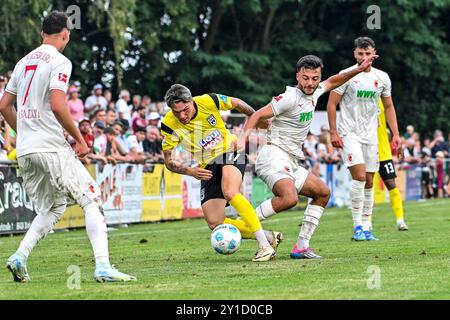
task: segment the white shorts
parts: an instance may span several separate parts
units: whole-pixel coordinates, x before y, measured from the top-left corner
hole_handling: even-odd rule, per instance
[[[46,214],[55,205],[70,204],[75,202],[81,205],[82,197],[86,196],[91,200],[99,201],[100,193],[100,188],[74,153],[72,149],[61,152],[33,153],[22,156],[18,158],[20,173],[23,179],[23,185],[35,208],[37,214]]]
[[[365,164],[365,172],[377,172],[379,169],[379,162],[378,145],[368,144],[362,144],[355,139],[345,135],[342,139],[344,145],[342,155],[344,163],[347,167],[351,167],[358,164]]]
[[[294,181],[298,194],[301,191],[309,173],[306,169],[299,165],[297,159],[285,151],[274,145],[264,145],[259,152],[256,160],[255,169],[258,176],[265,182],[268,187],[272,190],[276,182],[285,178],[289,178]]]

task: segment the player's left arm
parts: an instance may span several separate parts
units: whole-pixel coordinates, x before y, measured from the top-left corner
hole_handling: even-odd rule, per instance
[[[0,101],[0,112],[3,116],[12,129],[17,132],[17,116],[16,111],[14,107],[14,105],[16,101],[16,95],[13,94],[7,91],[5,91]]]
[[[255,112],[254,108],[253,108],[248,104],[244,101],[238,98],[230,97],[232,107],[238,111],[239,112],[248,116],[250,116],[254,114]]]
[[[325,87],[325,92],[330,91],[344,84],[349,80],[358,74],[364,71],[370,67],[375,59],[378,58],[378,55],[371,55],[364,60],[359,66],[352,69],[348,71],[337,74],[330,77],[326,80],[323,83]]]
[[[398,128],[395,108],[394,107],[393,101],[391,96],[386,96],[388,97],[381,97],[383,104],[385,108],[385,112],[386,120],[391,131],[393,136],[392,139],[395,148],[398,149],[401,145],[401,141]]]

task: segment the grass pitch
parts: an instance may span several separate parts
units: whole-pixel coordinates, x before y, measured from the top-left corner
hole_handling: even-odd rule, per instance
[[[251,259],[258,246],[255,241],[245,240],[236,254],[228,256],[217,255],[210,246],[209,239],[210,232],[202,219],[154,224],[136,225],[109,232],[111,262],[120,270],[138,276],[138,282],[98,284],[93,281],[94,265],[90,245],[85,231],[81,230],[51,234],[36,247],[28,262],[28,269],[33,282],[23,284],[13,283],[11,275],[4,266],[9,255],[15,251],[24,236],[0,237],[0,262],[3,266],[0,272],[0,299],[224,299],[444,299],[450,299],[450,199],[405,203],[405,217],[411,231],[401,232],[396,230],[394,218],[389,205],[376,205],[374,211],[374,234],[381,239],[376,242],[351,242],[352,222],[349,209],[327,209],[311,243],[324,260],[292,260],[288,255],[298,235],[302,212],[286,212],[274,217],[263,223],[263,228],[283,231],[285,238],[278,251],[277,260],[261,264],[252,263]],[[79,267],[81,279],[78,290],[73,271],[74,266]]]

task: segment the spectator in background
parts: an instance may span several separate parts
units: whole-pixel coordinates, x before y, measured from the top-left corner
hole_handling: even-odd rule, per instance
[[[131,161],[129,156],[125,154],[125,155],[121,152],[121,148],[119,142],[118,143],[117,138],[116,129],[115,131],[113,127],[109,127],[105,128],[104,133],[107,139],[107,142],[105,155],[108,161],[110,161],[114,164],[118,161],[127,162]]]
[[[155,162],[163,162],[164,158],[162,147],[162,141],[160,132],[157,127],[153,126],[148,126],[146,129],[146,134],[145,139],[143,142],[143,148],[144,152],[148,154],[149,159]]]
[[[128,127],[130,126],[131,122],[131,109],[129,105],[128,104],[130,101],[130,94],[128,90],[122,90],[119,95],[119,98],[116,103],[116,112],[118,116],[118,119],[123,119],[127,121],[128,123]]]
[[[423,152],[421,156],[421,160],[420,164],[421,170],[421,189],[422,197],[425,199],[431,198],[434,194],[432,183],[433,176],[432,175],[432,170],[431,159],[430,154]]]
[[[8,83],[11,78],[13,71],[14,70],[9,70],[6,74],[7,81]]]
[[[80,81],[74,81],[73,84],[74,88],[77,90],[78,94],[78,98],[80,98],[80,100],[82,96],[80,90],[81,92],[81,85]]]
[[[8,81],[7,77],[2,75],[0,75],[0,99],[1,97],[2,96],[4,91],[5,91],[6,85]]]
[[[447,152],[448,152],[447,156],[450,157],[450,133],[448,134],[447,147]]]
[[[132,121],[132,130],[135,134],[137,127],[143,127],[143,128],[147,127],[146,112],[145,107],[143,106],[138,106],[136,111],[138,112],[136,114]]]
[[[93,124],[92,130],[94,138],[93,147],[91,151],[92,152],[88,154],[88,159],[96,161],[94,160],[100,161],[105,164],[108,162],[108,161],[105,155],[106,149],[106,137],[103,133],[105,128],[105,125],[102,121],[98,121]]]
[[[71,86],[68,90],[68,95],[67,106],[69,109],[71,117],[73,121],[78,122],[84,118],[84,106],[83,102],[78,96],[78,90],[74,87],[76,86]]]
[[[147,121],[148,119],[148,125],[157,127],[159,130],[160,126],[160,114],[156,112],[151,112],[148,116]]]
[[[411,138],[413,136],[414,132],[414,127],[412,125],[408,125],[406,129],[406,133],[404,134],[404,138],[407,139]]]
[[[107,89],[103,91],[103,97],[104,97],[106,101],[108,106],[109,106],[109,105],[112,101],[112,94],[110,90]]]
[[[328,129],[322,129],[319,138],[319,142],[317,146],[317,153],[319,161],[323,163],[338,163],[340,160],[339,154],[332,146],[330,133]]]
[[[157,112],[161,115],[163,115],[168,114],[166,113],[170,111],[170,109],[165,102],[156,102],[155,106],[156,112]]]
[[[117,117],[116,113],[114,109],[109,109],[106,111],[105,122],[106,126],[111,126],[116,122],[117,118]]]
[[[117,150],[122,156],[126,156],[129,155],[130,150],[127,138],[126,139],[125,133],[127,132],[128,128],[126,125],[127,121],[122,121],[118,120],[113,124],[112,128],[113,128],[116,135],[117,146]],[[130,159],[130,161],[135,159],[128,158]]]
[[[316,162],[318,158],[316,152],[317,140],[315,136],[315,135],[310,132],[308,132],[306,140],[304,142],[303,147],[307,156],[310,161],[311,166]]]
[[[448,154],[448,148],[445,139],[441,130],[435,130],[434,135],[434,139],[430,144],[432,158],[436,157],[437,152],[441,151],[444,153],[444,157],[449,155]]]
[[[148,157],[144,154],[143,143],[145,139],[145,135],[146,131],[145,127],[137,127],[136,130],[135,135],[130,135],[127,139],[128,145],[130,150],[129,154],[134,160],[134,162],[140,163],[144,163]]]
[[[136,94],[135,96],[134,94],[132,101],[131,110],[132,116],[134,112],[137,112],[137,109],[140,105],[141,107],[141,96]]]
[[[403,149],[404,153],[404,161],[408,163],[409,164],[415,164],[419,163],[420,159],[421,149],[417,149],[416,142],[411,138],[410,138],[405,141],[405,145]]]
[[[103,155],[104,157],[106,150],[106,146],[107,140],[105,134],[104,136],[104,131],[106,127],[104,123],[100,121],[98,121],[94,123],[93,128],[94,141],[93,146],[93,153],[96,154]]]
[[[96,121],[100,121],[104,123],[106,123],[106,111],[102,109],[99,109],[94,113],[92,118],[91,123],[95,123]]]
[[[431,157],[431,139],[429,138],[425,138],[424,141],[424,146],[422,148],[422,154],[425,153],[429,156]]]
[[[437,197],[439,198],[443,198],[444,194],[444,160],[445,156],[443,151],[439,151],[437,152],[436,153],[436,161],[435,165],[436,171],[436,181]]]
[[[111,109],[115,110],[115,103],[116,102],[112,101],[112,94],[110,90],[105,90],[103,95],[107,101],[107,109]]]
[[[144,95],[142,98],[141,103],[141,105],[145,107],[146,111],[146,112],[150,112],[152,111],[151,108],[151,99],[148,95]]]
[[[93,145],[94,141],[94,137],[92,133],[92,129],[90,121],[87,119],[85,118],[81,120],[78,125],[81,133],[88,147],[91,151],[92,152]]]
[[[103,90],[103,86],[100,84],[96,84],[93,89],[93,94],[86,99],[84,112],[87,117],[91,116],[96,110],[101,109],[106,110],[108,103],[106,99],[102,96]]]

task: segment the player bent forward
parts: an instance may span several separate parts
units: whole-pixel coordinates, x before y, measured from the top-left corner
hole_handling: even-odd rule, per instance
[[[332,76],[325,81],[321,82],[321,74],[323,66],[321,59],[312,55],[301,57],[297,64],[296,78],[298,82],[297,87],[287,87],[286,92],[273,98],[270,104],[263,107],[250,117],[243,130],[243,134],[238,140],[238,150],[243,149],[248,135],[258,122],[273,118],[267,134],[267,143],[259,152],[256,162],[256,172],[276,196],[265,201],[256,209],[259,219],[263,220],[275,214],[293,207],[297,204],[299,194],[312,199],[305,211],[298,240],[290,254],[291,258],[298,259],[307,259],[322,258],[309,247],[310,240],[319,222],[330,196],[330,191],[324,182],[299,165],[298,161],[303,158],[302,146],[311,127],[314,110],[318,99],[322,94],[341,85],[370,66],[375,56],[372,56],[365,60],[363,64],[345,73]]]
[[[166,167],[173,172],[192,176],[201,181],[201,201],[203,213],[209,227],[213,230],[218,224],[227,223],[235,225],[240,231],[244,239],[255,237],[259,245],[259,249],[254,258],[253,262],[267,261],[275,257],[276,249],[282,238],[281,233],[264,231],[250,202],[241,193],[242,180],[247,161],[245,153],[238,153],[234,151],[237,137],[229,132],[218,110],[228,110],[235,108],[242,113],[250,116],[255,111],[247,104],[239,99],[213,93],[192,97],[190,90],[185,86],[174,83],[165,95],[165,101],[171,109],[162,120],[161,129],[164,138],[163,143],[164,159]],[[190,167],[174,158],[173,150],[180,144],[184,150],[189,151],[198,163],[199,167]],[[225,218],[225,208],[228,203],[235,208],[242,220]]]

